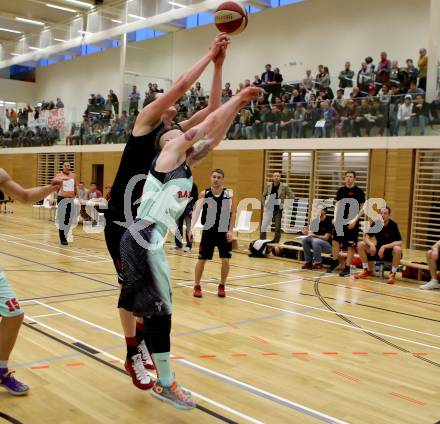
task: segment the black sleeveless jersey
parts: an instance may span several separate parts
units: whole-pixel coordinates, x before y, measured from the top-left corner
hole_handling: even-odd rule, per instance
[[[204,226],[204,231],[213,232],[228,232],[231,213],[232,201],[229,190],[225,187],[218,196],[214,195],[211,188],[205,189],[205,200],[202,212],[201,222]]]
[[[115,179],[111,189],[111,193],[107,213],[110,219],[119,220],[124,220],[124,201],[125,193],[128,184],[133,177],[140,175],[147,175],[151,167],[153,161],[157,154],[155,147],[155,140],[158,133],[164,127],[162,123],[149,133],[142,136],[136,137],[131,134],[125,147]],[[133,205],[142,195],[142,191],[146,177],[138,179],[131,192],[130,201],[132,216],[136,217],[139,204]]]

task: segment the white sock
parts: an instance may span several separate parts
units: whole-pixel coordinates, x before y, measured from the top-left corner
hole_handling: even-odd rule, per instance
[[[8,362],[7,360],[5,361],[1,361],[0,359],[0,369],[7,369],[8,367]]]
[[[364,270],[368,270],[369,268],[369,267],[368,263],[362,263],[362,267]]]
[[[397,268],[399,267],[393,266],[392,267],[392,271],[390,272],[395,273],[397,272]]]

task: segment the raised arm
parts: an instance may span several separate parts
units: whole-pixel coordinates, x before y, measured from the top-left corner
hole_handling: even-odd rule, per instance
[[[180,122],[180,126],[182,127],[183,131],[186,131],[202,122],[210,113],[217,109],[221,106],[222,80],[222,69],[224,61],[226,55],[227,45],[219,50],[219,52],[216,57],[213,58],[214,66],[214,71],[211,88],[211,91],[209,99],[208,106],[193,115],[190,119]]]
[[[142,109],[137,118],[133,130],[133,136],[140,136],[149,132],[158,125],[162,115],[165,111],[176,103],[178,99],[182,97],[191,87],[200,76],[213,58],[217,57],[221,49],[227,46],[229,42],[228,38],[225,33],[220,33],[215,38],[209,51],[197,62],[178,78],[171,88],[161,95],[157,96],[155,100]]]
[[[55,191],[60,187],[62,180],[58,177],[53,179],[51,184],[45,186],[26,189],[14,181],[4,169],[0,168],[0,188],[9,194],[12,198],[17,200],[23,203],[32,203],[36,201],[40,200],[44,198],[51,193]]]

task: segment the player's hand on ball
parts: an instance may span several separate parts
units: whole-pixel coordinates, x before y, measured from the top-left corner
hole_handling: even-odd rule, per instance
[[[214,60],[219,54],[223,48],[228,46],[230,42],[230,40],[226,33],[221,33],[217,35],[216,36],[210,48],[211,59]]]

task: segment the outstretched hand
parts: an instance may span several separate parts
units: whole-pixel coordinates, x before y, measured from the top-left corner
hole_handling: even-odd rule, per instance
[[[51,186],[54,190],[54,191],[60,188],[63,182],[66,178],[60,177],[54,177],[51,181]]]
[[[230,44],[230,40],[226,33],[220,33],[218,34],[217,34],[210,48],[211,59],[215,62],[217,61],[215,60],[224,60],[224,57],[222,59],[222,55],[224,56],[226,51],[227,46]]]
[[[239,95],[243,98],[243,100],[247,102],[253,99],[259,95],[265,93],[265,90],[262,88],[254,86],[250,86],[240,91]]]

